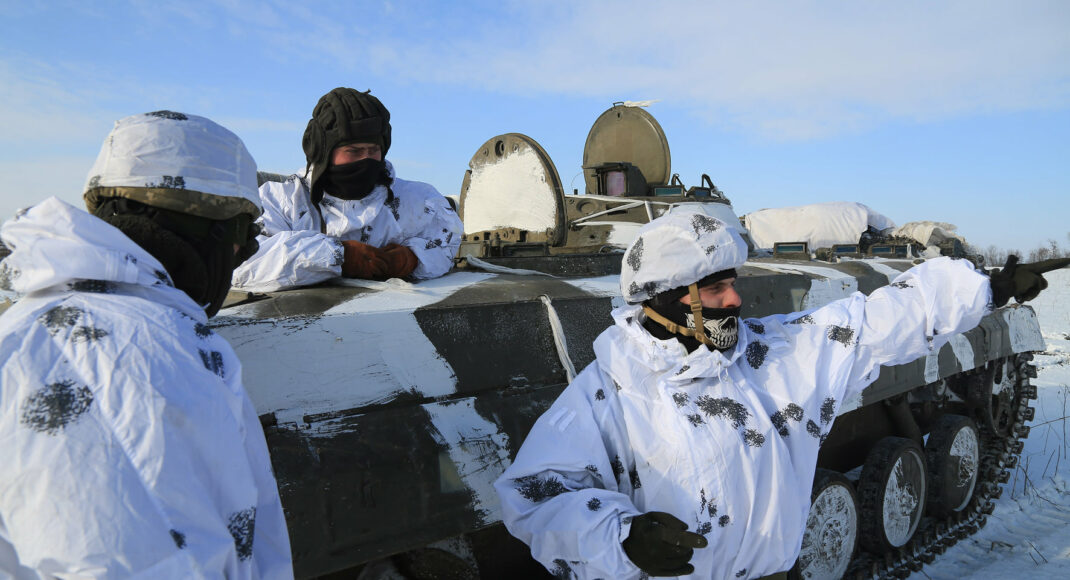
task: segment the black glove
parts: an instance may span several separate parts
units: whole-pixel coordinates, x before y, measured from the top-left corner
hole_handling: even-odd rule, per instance
[[[994,305],[998,307],[1005,305],[1012,296],[1020,303],[1034,299],[1048,284],[1041,274],[1070,265],[1070,258],[1051,259],[1028,264],[1018,264],[1018,257],[1014,255],[1009,255],[1003,268],[993,270],[990,275],[990,284],[992,289]]]
[[[688,563],[692,556],[694,548],[703,548],[707,546],[707,539],[699,534],[687,531],[687,524],[671,515],[663,512],[650,512],[634,517],[629,535],[622,544],[625,553],[638,568],[652,576],[680,576],[694,573],[694,567]]]

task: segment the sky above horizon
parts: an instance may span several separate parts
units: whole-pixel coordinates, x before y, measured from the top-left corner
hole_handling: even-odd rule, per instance
[[[615,101],[657,100],[647,108],[667,133],[673,169],[690,186],[708,173],[741,215],[759,209],[832,201],[861,201],[899,224],[920,220],[950,222],[972,245],[1024,251],[1054,240],[1066,248],[1070,237],[1070,1],[747,2],[687,1],[545,2],[332,1],[303,6],[293,2],[118,0],[92,3],[0,0],[0,175],[0,219],[52,194],[79,206],[87,173],[115,119],[163,108],[210,117],[240,135],[263,171],[290,173],[305,167],[300,139],[318,97],[338,85],[371,90],[390,110],[394,141],[388,155],[400,177],[429,182],[446,195],[458,195],[469,160],[486,140],[503,133],[520,132],[537,140],[553,159],[567,192],[583,186],[581,166],[584,143],[592,122]]]

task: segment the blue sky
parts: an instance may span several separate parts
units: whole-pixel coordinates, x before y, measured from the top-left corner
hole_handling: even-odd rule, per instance
[[[402,177],[430,182],[445,194],[458,194],[468,161],[483,142],[500,133],[521,132],[539,141],[554,160],[563,182],[582,189],[580,170],[584,142],[592,121],[615,101],[657,99],[649,108],[668,134],[674,171],[690,186],[706,172],[733,202],[738,215],[761,208],[840,200],[861,201],[901,224],[917,220],[950,221],[971,244],[1028,251],[1050,239],[1070,243],[1070,1],[737,2],[703,1],[532,2],[344,1],[161,1],[40,2],[0,0],[0,217],[53,194],[78,205],[86,175],[114,119],[164,108],[208,116],[241,135],[261,169],[288,173],[305,166],[299,140],[318,96],[339,85],[372,90],[392,113],[393,144],[388,156]]]

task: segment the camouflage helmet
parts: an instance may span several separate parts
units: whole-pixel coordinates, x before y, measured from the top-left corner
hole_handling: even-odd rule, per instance
[[[308,166],[312,169],[310,184],[314,187],[327,168],[331,151],[342,144],[356,142],[377,143],[381,148],[384,159],[391,144],[390,113],[380,100],[367,91],[361,92],[347,87],[338,87],[322,96],[315,107],[303,137],[302,144]]]
[[[716,273],[740,267],[747,260],[748,248],[737,230],[719,219],[698,211],[681,209],[662,216],[642,226],[636,237],[625,252],[621,269],[620,288],[625,301],[634,304],[648,300],[664,292],[688,286]]]
[[[244,213],[255,219],[262,211],[257,186],[257,168],[254,160],[238,136],[207,118],[168,111],[157,111],[119,119],[107,137],[89,174],[84,193],[85,202],[90,213],[95,213],[103,201],[110,198],[125,198],[153,207],[215,220],[226,220]]]

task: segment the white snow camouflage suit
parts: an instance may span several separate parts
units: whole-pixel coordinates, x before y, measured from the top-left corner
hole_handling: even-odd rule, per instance
[[[390,187],[379,185],[366,197],[360,200],[344,200],[325,193],[320,204],[324,223],[312,203],[307,180],[294,174],[285,182],[266,182],[259,189],[264,211],[259,221],[264,229],[258,239],[260,250],[235,270],[232,283],[243,290],[263,292],[318,283],[341,275],[343,248],[339,240],[355,240],[377,247],[393,243],[404,245],[414,252],[419,262],[411,276],[417,280],[439,277],[450,270],[463,233],[461,221],[445,197],[429,184],[395,178],[392,164],[385,162],[394,181]]]
[[[159,262],[112,226],[52,197],[3,225],[3,239],[14,251],[0,266],[0,286],[23,295],[0,319],[0,523],[0,578],[293,578],[287,531],[261,425],[241,383],[241,366],[230,346],[207,327],[204,310],[172,283]]]
[[[708,547],[694,550],[692,578],[755,578],[789,569],[797,556],[804,532],[819,447],[843,401],[856,396],[878,377],[879,366],[905,363],[939,348],[953,335],[974,327],[990,308],[990,283],[968,261],[943,258],[917,265],[868,297],[860,293],[811,311],[746,320],[740,327],[737,346],[724,354],[701,347],[689,354],[677,340],[658,340],[641,326],[641,305],[627,305],[613,311],[614,324],[594,341],[595,359],[537,421],[512,464],[495,484],[503,504],[503,519],[510,532],[530,546],[534,557],[560,578],[638,578],[644,576],[621,549],[633,516],[650,511],[668,512],[708,539]],[[676,260],[661,260],[667,269]]]

